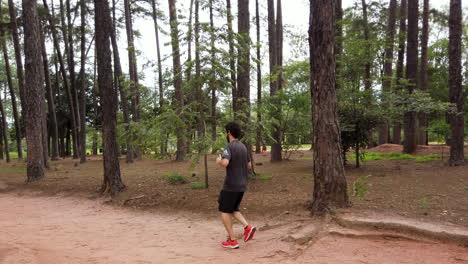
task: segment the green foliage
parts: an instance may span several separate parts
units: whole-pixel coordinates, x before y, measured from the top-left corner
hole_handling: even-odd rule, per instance
[[[256,179],[263,180],[271,180],[273,176],[272,174],[268,173],[264,173],[260,174],[257,174]]]
[[[405,154],[397,152],[385,153],[363,152],[362,155],[361,160],[364,161],[387,160],[413,160],[417,162],[428,162],[437,160],[441,159],[441,155],[435,154],[426,155],[422,156],[414,156],[409,154]],[[348,155],[349,158],[354,159],[356,158],[354,153],[352,153]]]
[[[465,186],[464,189],[466,191],[468,191],[468,186]]]
[[[450,134],[450,127],[448,123],[443,120],[438,119],[440,120],[432,120],[429,125],[428,128],[429,137],[437,139],[438,142],[445,142],[446,138],[448,138]]]
[[[192,182],[191,184],[191,188],[194,189],[206,189],[207,187],[205,183],[206,182]]]
[[[169,172],[165,177],[165,178],[168,183],[173,185],[182,184],[188,183],[188,177],[183,175],[179,174],[179,172],[173,171],[174,172]]]
[[[432,154],[432,155],[421,156],[415,157],[415,161],[418,162],[428,162],[432,161],[439,160],[442,158],[441,155],[436,154]]]
[[[360,176],[353,182],[351,190],[352,190],[352,196],[357,197],[361,200],[363,200],[368,192],[368,188],[370,185],[367,181],[370,176],[370,175],[366,176]]]
[[[409,154],[396,152],[392,152],[387,155],[389,160],[413,160],[414,158],[415,157]]]
[[[424,197],[419,200],[418,201],[419,204],[421,208],[426,209],[429,207],[429,203],[430,203],[429,199],[426,197]]]
[[[0,168],[0,172],[13,172],[26,171],[26,168],[20,167],[16,168]]]

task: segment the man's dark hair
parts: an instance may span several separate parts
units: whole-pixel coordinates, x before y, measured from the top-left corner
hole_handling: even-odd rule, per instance
[[[229,122],[225,127],[226,132],[230,132],[233,137],[237,139],[239,139],[241,138],[243,133],[242,132],[240,127],[239,124],[238,124],[234,122]]]

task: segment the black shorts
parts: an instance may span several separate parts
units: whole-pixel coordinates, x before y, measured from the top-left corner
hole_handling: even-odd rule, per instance
[[[237,211],[239,211],[239,207],[241,202],[243,198],[244,192],[233,192],[221,190],[218,200],[219,206],[219,211],[225,213],[233,213]]]

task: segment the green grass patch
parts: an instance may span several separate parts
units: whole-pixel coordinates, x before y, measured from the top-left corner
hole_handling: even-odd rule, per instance
[[[428,198],[424,197],[422,198],[418,201],[418,202],[421,208],[426,209],[429,207],[429,203],[430,203]]]
[[[441,155],[435,154],[430,154],[432,155],[419,156],[415,157],[415,161],[418,162],[428,162],[432,161],[439,160],[441,159]]]
[[[413,160],[415,157],[409,154],[402,153],[396,152],[391,152],[393,153],[388,153],[387,156],[389,160]]]
[[[465,186],[464,189],[466,191],[468,191],[468,186]]]
[[[17,167],[19,168],[0,168],[0,172],[14,172],[25,171],[28,169],[21,167]]]
[[[207,188],[205,182],[192,182],[191,184],[191,188],[194,189],[205,189]]]
[[[262,180],[271,180],[273,176],[271,175],[273,174],[257,174],[257,179]]]
[[[188,183],[188,177],[180,174],[177,172],[169,172],[165,177],[166,181],[170,184],[174,185],[179,184],[183,184]]]

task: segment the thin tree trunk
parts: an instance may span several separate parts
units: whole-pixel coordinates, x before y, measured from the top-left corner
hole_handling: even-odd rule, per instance
[[[114,69],[117,82],[118,90],[120,94],[120,100],[123,113],[123,120],[126,125],[127,132],[130,124],[130,116],[128,95],[126,90],[123,84],[123,76],[120,58],[118,47],[117,38],[117,31],[115,19],[115,7],[116,9],[115,1],[113,0],[113,6],[112,10],[113,14],[113,19],[111,35],[112,49],[113,53],[114,65]],[[127,137],[126,142],[127,151],[126,156],[126,163],[134,163],[134,158],[133,147],[131,143],[130,137]]]
[[[464,164],[464,118],[463,109],[464,99],[462,81],[462,66],[461,62],[462,54],[462,7],[461,0],[451,0],[450,3],[449,30],[449,88],[450,102],[456,105],[456,112],[449,115],[450,126],[451,128],[449,165],[454,166],[458,166]]]
[[[406,88],[409,94],[414,92],[415,88],[417,88],[417,79],[418,57],[418,27],[419,7],[418,0],[410,0],[408,3],[408,23],[407,46],[407,55],[406,59],[407,63],[406,78],[409,82]],[[405,113],[404,118],[404,132],[405,136],[403,152],[406,153],[415,153],[417,146],[417,121],[416,114],[413,110]]]
[[[76,86],[77,86],[75,74],[75,64],[73,40],[73,23],[71,17],[71,11],[70,0],[66,0],[67,18],[67,27],[68,33],[67,31],[68,43],[68,57],[67,55],[70,81],[70,85],[73,102],[74,112],[76,123],[76,127],[74,128],[76,131],[76,142],[75,144],[77,148],[74,152],[73,158],[78,159],[80,155],[80,144],[81,146],[80,137],[80,133],[81,135],[80,129],[81,125],[80,114],[80,109],[79,105],[78,94]]]
[[[99,121],[98,112],[99,111],[98,106],[98,96],[97,73],[96,75],[97,67],[97,59],[95,55],[94,61],[94,65],[93,84],[93,107],[95,115],[95,121],[94,119],[95,125],[95,130],[93,134],[93,138],[92,151],[93,155],[98,155],[98,125]],[[131,156],[133,160],[133,155],[131,155]]]
[[[419,84],[421,91],[426,92],[428,89],[428,74],[427,70],[428,64],[428,49],[429,27],[429,0],[424,0],[422,29],[421,42],[421,57],[419,77]],[[420,145],[427,145],[428,143],[427,131],[426,130],[428,124],[427,115],[423,111],[418,114],[419,121],[418,140]]]
[[[80,0],[80,15],[81,19],[80,32],[81,63],[80,78],[80,91],[79,95],[80,117],[80,163],[86,163],[86,101],[86,77],[85,75],[86,57],[86,4],[85,0]]]
[[[401,81],[403,77],[404,67],[404,58],[406,45],[405,44],[406,34],[407,4],[407,0],[401,0],[400,11],[399,38],[398,55],[396,73],[396,80],[395,91],[401,90],[403,85]],[[392,140],[394,144],[401,144],[401,122],[395,122],[393,129],[393,140]]]
[[[190,0],[189,15],[187,36],[188,46],[187,56],[188,56],[186,64],[187,65],[186,72],[186,78],[187,82],[191,82],[192,66],[192,39],[193,41],[192,33],[193,31],[192,26],[192,22],[193,10],[194,0]],[[191,101],[190,98],[189,101]]]
[[[104,153],[103,157],[104,171],[104,178],[101,190],[102,193],[110,192],[111,194],[115,194],[125,189],[125,186],[121,180],[120,165],[118,157],[118,146],[116,140],[117,133],[116,128],[116,113],[117,109],[116,92],[113,88],[112,79],[112,71],[110,43],[110,37],[112,29],[111,23],[112,23],[110,14],[109,5],[107,0],[95,0],[95,23],[96,45],[98,80],[98,84],[101,95],[101,101],[103,117],[103,147]]]
[[[140,100],[137,68],[137,64],[135,52],[134,37],[133,25],[131,9],[130,4],[130,0],[124,0],[125,14],[125,18],[127,41],[128,53],[129,67],[130,83],[131,99],[132,105],[131,103],[132,120],[136,122],[140,120],[140,115],[139,102]]]
[[[170,16],[171,36],[173,67],[174,82],[176,103],[176,112],[179,118],[184,119],[182,115],[182,110],[184,106],[184,96],[182,88],[183,86],[181,75],[182,70],[180,61],[179,36],[178,24],[177,19],[176,0],[168,0]],[[186,145],[184,132],[185,130],[185,125],[181,122],[179,122],[176,132],[177,140],[177,146],[176,161],[184,161],[186,154]]]
[[[397,0],[390,0],[389,8],[389,12],[387,24],[386,39],[385,57],[384,66],[384,77],[382,87],[383,92],[390,92],[392,84],[392,78],[393,72],[392,72],[394,44],[395,31],[396,17],[396,12]],[[388,143],[389,137],[389,127],[387,123],[384,124],[379,127],[379,144],[384,144]],[[384,102],[385,105],[389,102]]]
[[[1,30],[0,33],[1,42],[4,60],[5,70],[7,77],[7,81],[11,99],[12,103],[12,107],[14,120],[16,139],[18,153],[22,151],[21,148],[21,134],[20,121],[16,101],[15,90],[13,84],[10,66],[7,48],[6,42],[3,30]],[[6,143],[6,148],[6,153],[7,161],[9,161],[8,143]],[[5,142],[7,142],[8,133],[4,134]],[[5,129],[7,125],[5,117],[4,125]],[[5,99],[6,101],[6,96]]]
[[[45,176],[42,137],[42,121],[43,115],[42,100],[37,100],[43,98],[44,94],[43,82],[41,73],[43,72],[40,48],[40,31],[39,26],[40,24],[38,16],[36,0],[23,0],[23,17],[28,18],[24,20],[25,56],[25,79],[29,80],[25,84],[25,119],[27,150],[27,182],[32,182],[40,179]]]
[[[199,0],[195,0],[195,81],[194,83],[196,95],[196,99],[198,106],[197,125],[198,135],[201,139],[205,136],[206,132],[205,113],[206,109],[203,103],[203,97],[201,83],[201,73],[200,50],[200,34],[199,11]]]
[[[335,42],[335,10],[336,0],[310,0],[310,24],[309,35],[311,70],[311,86],[313,90],[313,103],[314,109],[313,113],[314,139],[314,185],[313,200],[311,209],[313,213],[318,215],[323,214],[336,208],[347,207],[348,205],[347,185],[345,175],[340,140],[340,130],[338,122],[336,90],[335,87],[335,56],[333,49]]]
[[[46,10],[50,28],[51,28],[52,38],[53,36],[54,47],[56,51],[60,67],[60,71],[62,75],[63,83],[66,93],[68,100],[72,128],[73,148],[73,158],[78,158],[78,141],[77,143],[78,135],[78,128],[77,121],[75,117],[75,109],[73,97],[68,81],[65,65],[60,47],[53,17],[48,10],[48,5],[46,0],[43,0],[43,4]],[[64,39],[65,43],[65,47],[67,47],[68,40],[67,42],[65,37]],[[67,51],[64,52],[67,53]]]
[[[256,38],[257,44],[256,50],[257,68],[257,117],[258,123],[256,139],[256,153],[261,153],[262,137],[262,84],[261,61],[261,53],[260,26],[259,5],[258,0],[255,1],[256,8]]]
[[[363,16],[364,38],[365,42],[366,40],[365,46],[366,52],[365,52],[368,57],[366,63],[365,62],[364,90],[366,91],[370,91],[372,87],[371,72],[371,63],[370,58],[369,58],[371,53],[370,50],[371,47],[369,41],[370,41],[368,20],[367,5],[366,1],[362,0]]]
[[[282,90],[283,84],[282,72],[283,54],[283,34],[282,15],[282,11],[281,0],[277,0],[277,12],[275,24],[274,26],[276,27],[274,40],[275,44],[274,46],[275,50],[275,64],[273,73],[277,79],[275,83],[276,87],[272,94],[273,96]],[[271,161],[273,162],[282,161],[282,139],[283,137],[281,128],[282,118],[282,113],[281,100],[278,98],[276,102],[278,108],[275,115],[279,119],[278,124],[274,126],[273,137],[274,141],[271,147]]]
[[[5,153],[6,161],[8,164],[10,161],[9,145],[8,136],[8,124],[6,120],[6,116],[2,100],[1,95],[0,98],[0,107],[1,121],[2,137],[0,140],[4,142],[4,145],[3,145]]]
[[[237,88],[236,65],[235,55],[234,40],[234,34],[232,22],[233,18],[231,6],[231,0],[226,0],[227,16],[228,33],[229,55],[230,80],[232,88],[232,100],[233,112],[233,116],[236,117],[236,113],[239,109],[237,105]]]
[[[211,75],[210,79],[211,101],[211,137],[214,143],[216,141],[217,135],[216,131],[217,125],[217,121],[216,106],[217,102],[216,91],[216,67],[215,69],[216,60],[215,39],[213,11],[213,0],[209,0],[210,23],[210,44],[211,66]]]
[[[10,30],[12,34],[13,43],[15,52],[16,68],[18,84],[20,98],[21,110],[24,119],[25,113],[25,105],[24,78],[23,67],[19,37],[18,30],[15,7],[13,1],[14,0],[8,0],[9,11],[10,21]],[[22,142],[21,143],[22,138],[21,129],[16,128],[17,138],[17,144],[18,158],[20,161],[23,157]],[[12,101],[14,100],[14,96],[12,93]]]
[[[158,74],[159,94],[159,104],[161,108],[163,107],[164,103],[164,95],[163,78],[161,60],[161,56],[159,38],[159,31],[157,15],[157,11],[156,7],[155,0],[151,0],[152,8],[152,15],[154,23],[155,32],[156,40],[157,58],[158,70]]]
[[[54,100],[54,94],[52,90],[52,87],[50,79],[49,68],[49,63],[46,50],[45,43],[45,38],[43,33],[41,31],[41,50],[43,63],[44,73],[44,77],[46,89],[46,94],[48,106],[50,130],[51,131],[50,135],[52,139],[51,150],[51,159],[55,161],[59,159],[58,140],[58,127],[56,114],[56,110]]]
[[[249,0],[238,0],[238,33],[240,37],[238,41],[238,56],[237,79],[237,91],[236,95],[237,99],[237,106],[239,109],[239,119],[242,130],[245,131],[250,121],[250,36]],[[251,149],[250,144],[247,145],[249,152]]]

